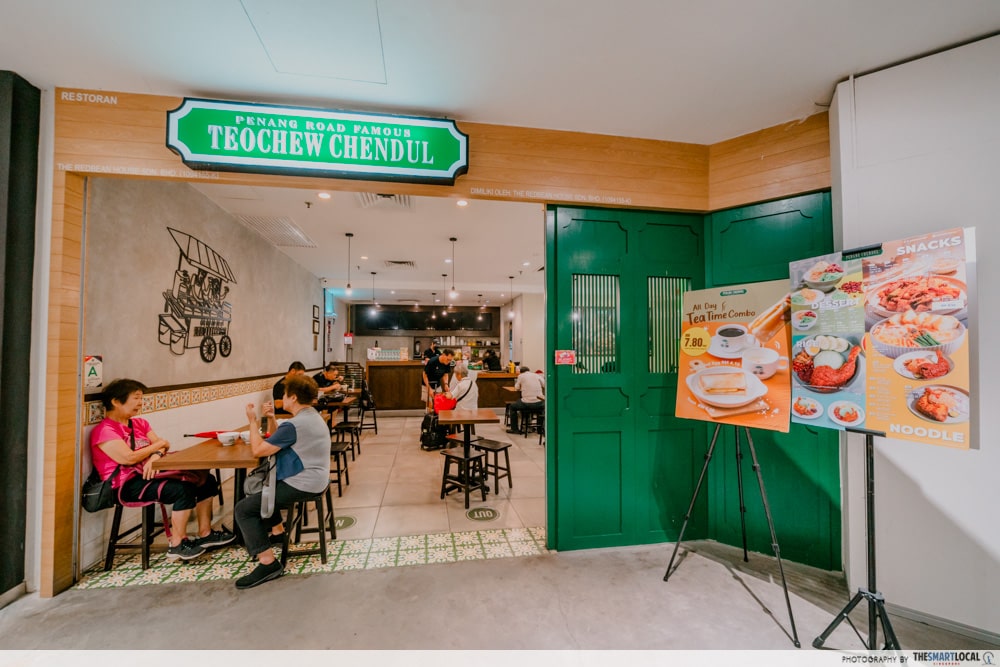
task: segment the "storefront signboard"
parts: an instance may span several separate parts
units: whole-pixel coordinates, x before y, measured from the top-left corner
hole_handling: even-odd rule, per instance
[[[785,432],[789,430],[788,407],[790,400],[788,311],[789,307],[788,282],[780,280],[685,292],[683,299],[683,320],[680,345],[676,413],[678,417]]]
[[[189,168],[198,169],[440,184],[451,184],[468,169],[468,136],[460,131],[453,120],[378,114],[186,98],[178,108],[168,112],[166,145],[178,154]]]

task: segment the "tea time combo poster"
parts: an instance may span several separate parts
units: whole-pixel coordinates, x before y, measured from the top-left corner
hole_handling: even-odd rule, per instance
[[[789,428],[788,406],[790,401],[789,380],[790,357],[788,327],[789,299],[787,281],[780,280],[686,292],[683,298],[684,320],[682,324],[676,416],[685,418],[786,432]]]

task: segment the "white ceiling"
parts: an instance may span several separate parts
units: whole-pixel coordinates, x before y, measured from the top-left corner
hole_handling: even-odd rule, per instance
[[[670,0],[281,0],[93,0],[5,0],[0,13],[0,69],[12,70],[45,90],[57,86],[164,95],[191,96],[448,117],[461,120],[709,144],[812,114],[829,104],[836,83],[848,77],[1000,31],[1000,3],[996,0]],[[391,259],[414,259],[420,271],[413,286],[428,294],[435,263],[451,251],[448,236],[458,236],[458,279],[495,294],[521,260],[540,261],[543,248],[539,206],[478,202],[460,213],[446,200],[420,199],[406,216],[347,209],[352,197],[336,194],[331,206],[302,210],[310,194],[299,191],[220,191],[198,186],[226,208],[240,214],[254,197],[254,211],[290,217],[320,244],[320,250],[282,249],[317,275],[339,281],[346,258],[342,233],[352,230],[375,265]],[[490,216],[483,223],[467,224],[472,215]],[[319,212],[337,209],[328,220]]]

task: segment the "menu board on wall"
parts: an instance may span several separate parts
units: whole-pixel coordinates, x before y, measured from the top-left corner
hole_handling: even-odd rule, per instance
[[[864,259],[866,353],[869,357],[868,408],[867,428],[885,432],[888,437],[959,448],[969,448],[971,398],[969,356],[969,280],[971,264],[975,261],[975,228],[957,228],[882,244],[882,254]]]
[[[782,280],[686,292],[683,298],[684,322],[682,326],[676,416],[684,418],[787,432],[789,428],[788,405],[790,400],[789,379],[789,341],[787,321],[789,307],[788,284]]]
[[[841,429],[847,426],[863,428],[866,420],[866,371],[862,345],[864,333],[864,298],[862,284],[862,265],[860,259],[845,261],[839,252],[791,263],[792,392],[791,415],[792,422]]]
[[[846,262],[839,252],[790,263],[792,317],[792,421],[830,428],[854,427],[884,432],[890,437],[961,448],[969,447],[970,392],[968,339],[969,267],[975,258],[974,229],[959,228],[881,244]]]

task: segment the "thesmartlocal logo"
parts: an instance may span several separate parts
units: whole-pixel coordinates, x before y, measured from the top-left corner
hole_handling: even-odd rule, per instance
[[[191,168],[262,173],[282,173],[357,179],[450,184],[468,169],[468,136],[460,131],[453,120],[363,113],[186,98],[178,108],[168,112],[166,145],[180,155],[185,164]]]

